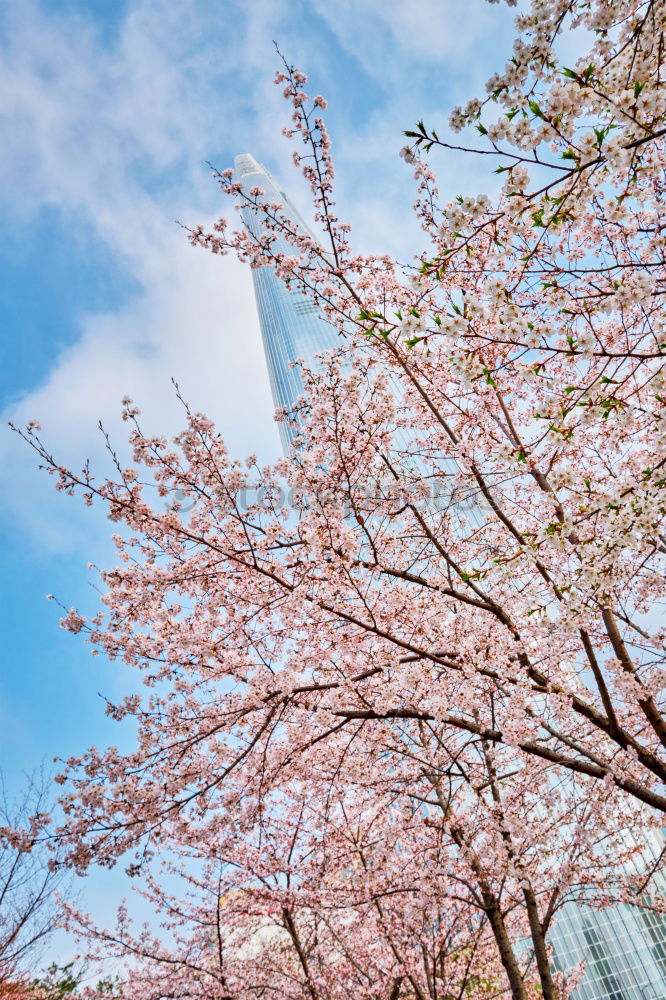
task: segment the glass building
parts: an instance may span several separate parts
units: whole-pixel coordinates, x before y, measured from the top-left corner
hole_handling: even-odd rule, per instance
[[[549,936],[553,951],[554,966],[558,970],[569,970],[584,961],[584,973],[574,994],[575,1000],[666,1000],[666,919],[653,910],[623,903],[600,909],[569,901],[565,904],[555,920]],[[645,848],[639,857],[627,863],[626,872],[641,875],[652,872],[650,882],[651,892],[663,898],[666,894],[666,877],[660,867],[664,845],[663,835],[654,831],[649,834]]]
[[[299,291],[289,289],[269,265],[252,270],[253,281],[269,378],[275,407],[292,411],[303,390],[299,371],[292,366],[298,358],[311,365],[316,355],[339,346],[339,338],[334,328],[320,316],[315,304]],[[256,186],[264,191],[266,201],[281,203],[289,217],[311,235],[310,231],[295,207],[264,166],[258,163],[251,154],[239,154],[235,159],[236,176],[247,191]],[[261,217],[245,207],[241,214],[246,228],[256,238],[262,233]],[[279,428],[283,449],[286,454],[299,430],[286,422],[280,422]],[[279,236],[274,243],[276,252],[293,253],[288,243]]]
[[[600,910],[570,901],[562,907],[549,934],[556,970],[569,970],[584,960],[585,972],[574,994],[574,1000],[666,1000],[666,921],[654,912],[623,904]],[[333,327],[319,315],[317,307],[307,296],[287,288],[269,265],[252,270],[254,287],[272,394],[276,408],[293,409],[302,391],[302,381],[293,364],[299,358],[312,365],[316,356],[339,345],[338,337]],[[249,154],[240,154],[235,161],[237,178],[247,190],[256,186],[262,188],[268,201],[281,203],[290,218],[312,235],[296,208],[268,171]],[[242,216],[246,228],[257,238],[262,231],[259,219],[250,209],[243,209]],[[298,430],[283,421],[279,426],[283,449],[287,453]],[[284,239],[278,238],[275,243],[276,251],[290,253],[291,249]],[[666,878],[656,876],[656,887],[662,893],[666,893]],[[655,843],[653,849],[657,858],[662,845]]]
[[[602,910],[596,910],[581,904],[567,903],[558,916],[549,936],[554,952],[554,964],[557,970],[571,969],[583,960],[585,964],[584,974],[573,996],[577,1000],[666,1000],[666,921],[656,912],[625,904],[618,904]]]

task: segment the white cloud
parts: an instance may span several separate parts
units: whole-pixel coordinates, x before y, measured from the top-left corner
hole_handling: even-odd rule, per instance
[[[502,58],[501,46],[514,15],[503,7],[490,7],[485,0],[399,0],[339,0],[334,6],[323,0],[314,0],[315,8],[347,50],[356,56],[370,75],[385,83],[392,92],[415,92],[421,97],[428,97],[427,89],[422,87],[424,75],[430,82],[431,94],[454,93],[458,76],[467,85],[476,69],[480,69],[485,79],[489,42],[493,47],[493,56]]]
[[[204,69],[197,68],[201,78],[191,83],[194,39],[185,14],[176,3],[137,3],[123,24],[116,47],[105,49],[82,19],[50,19],[31,3],[13,15],[0,72],[0,86],[5,96],[2,127],[12,133],[11,150],[2,165],[2,190],[16,193],[4,210],[37,239],[41,207],[56,206],[72,241],[100,242],[139,288],[115,313],[79,316],[80,338],[59,356],[44,381],[5,414],[18,422],[40,418],[46,436],[67,462],[100,455],[99,419],[116,428],[120,399],[127,393],[141,403],[148,425],[157,430],[176,430],[183,418],[169,379],[175,376],[193,405],[213,415],[235,453],[257,450],[270,458],[279,449],[248,270],[233,260],[214,258],[190,247],[173,218],[195,223],[219,210],[219,197],[202,163],[211,132],[212,97]],[[51,485],[33,472],[34,457],[16,438],[3,438],[8,513],[43,544],[66,545],[73,535],[64,529],[73,515],[51,499]]]
[[[102,439],[96,427],[100,418],[122,450],[125,428],[119,421],[120,400],[126,393],[139,402],[147,431],[173,433],[183,424],[183,414],[170,381],[173,376],[192,405],[214,416],[233,453],[241,455],[257,449],[268,458],[278,453],[277,435],[271,421],[272,411],[247,269],[230,259],[222,269],[219,260],[198,254],[185,245],[163,253],[163,274],[148,284],[137,298],[120,312],[83,318],[81,340],[62,354],[46,381],[13,409],[12,418],[20,423],[33,418],[41,421],[45,440],[52,444],[58,456],[78,467],[87,455],[102,469]],[[62,529],[71,522],[72,510],[50,501],[51,483],[33,474],[34,457],[17,438],[6,443],[5,468],[12,471],[8,499],[13,501],[12,515],[24,517],[41,544],[63,545],[71,536]]]

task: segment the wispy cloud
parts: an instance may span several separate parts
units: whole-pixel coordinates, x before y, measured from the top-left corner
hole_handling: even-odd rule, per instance
[[[212,67],[203,18],[196,33],[182,5],[144,2],[132,6],[113,45],[107,48],[87,19],[49,16],[33,2],[14,12],[6,29],[0,83],[5,97],[2,123],[12,154],[3,159],[1,187],[8,195],[4,215],[38,241],[41,211],[47,206],[59,211],[66,242],[102,243],[133,291],[115,312],[78,316],[79,340],[56,358],[40,384],[10,409],[13,420],[38,418],[67,461],[99,453],[98,418],[115,427],[121,396],[128,394],[141,401],[153,426],[175,429],[182,417],[169,380],[176,376],[195,406],[213,413],[234,451],[276,453],[277,439],[248,272],[233,260],[218,261],[192,249],[173,219],[196,223],[217,213],[219,200],[203,160],[239,116],[232,104],[227,123],[215,119],[226,106],[225,93],[214,93],[214,81],[238,72],[237,51],[232,48],[227,65]],[[49,499],[49,487],[32,475],[32,456],[14,439],[4,438],[9,513],[43,541],[63,544],[62,526]]]
[[[467,83],[476,66],[482,69],[489,41],[497,42],[514,15],[504,9],[466,0],[419,0],[408,4],[401,0],[340,0],[333,6],[322,0],[314,0],[317,11],[350,51],[361,60],[369,73],[384,81],[388,89],[414,89],[422,74],[430,78],[433,86],[450,90],[457,76]]]

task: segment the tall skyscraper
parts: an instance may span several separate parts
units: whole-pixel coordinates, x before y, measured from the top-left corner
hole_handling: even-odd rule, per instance
[[[556,969],[565,970],[585,961],[585,973],[574,995],[575,1000],[666,1000],[666,921],[654,912],[623,904],[601,910],[570,902],[557,915],[549,936]],[[314,303],[301,293],[288,289],[269,265],[253,270],[254,287],[271,387],[276,407],[293,408],[303,388],[299,375],[291,366],[298,357],[311,363],[316,355],[339,345],[337,334],[331,325],[321,318]],[[281,202],[288,216],[309,233],[308,228],[298,211],[268,171],[249,154],[240,154],[235,161],[237,177],[247,189],[256,186],[264,190],[267,201]],[[245,225],[254,236],[260,235],[261,225],[257,216],[246,208],[242,214]],[[285,454],[298,431],[281,422],[280,432]],[[289,253],[291,249],[285,240],[277,239],[275,246],[278,251]],[[658,874],[655,880],[661,894],[666,893],[666,878]],[[656,837],[653,849],[656,860],[663,845]]]
[[[302,382],[298,371],[292,367],[294,361],[299,358],[310,364],[317,354],[339,346],[340,341],[334,328],[320,316],[318,309],[310,299],[296,290],[289,289],[269,265],[252,270],[253,281],[270,383],[275,407],[291,411],[302,392]],[[266,201],[282,203],[288,216],[309,233],[309,229],[295,207],[264,166],[258,163],[252,155],[245,153],[235,158],[236,176],[245,188],[260,187],[265,193]],[[260,218],[247,208],[242,211],[243,221],[248,231],[258,238],[262,230]],[[279,426],[283,450],[287,452],[298,431],[283,421]],[[292,253],[291,248],[284,238],[279,237],[274,245],[277,252]]]

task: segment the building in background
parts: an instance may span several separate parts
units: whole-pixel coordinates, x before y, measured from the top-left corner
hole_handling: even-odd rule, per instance
[[[311,364],[316,355],[339,346],[339,338],[335,330],[320,314],[314,303],[299,291],[289,289],[269,265],[252,270],[253,281],[270,384],[275,407],[292,411],[303,390],[299,371],[292,366],[297,358]],[[252,155],[245,153],[235,157],[236,176],[245,188],[260,187],[265,193],[266,201],[279,202],[283,205],[287,215],[311,235],[310,231],[295,207],[264,166],[258,163]],[[262,231],[260,217],[246,207],[242,212],[243,221],[248,231],[257,238]],[[287,453],[298,430],[286,422],[280,422],[279,427],[283,450]],[[278,237],[274,245],[277,252],[292,253],[291,247],[282,237]]]
[[[600,910],[571,902],[566,904],[555,919],[549,938],[553,948],[555,968],[559,970],[571,969],[581,961],[585,961],[585,973],[573,995],[576,1000],[666,1000],[666,921],[657,912],[626,904],[619,904]],[[664,878],[660,875],[655,878],[658,889],[664,893]]]
[[[565,970],[585,961],[585,973],[574,995],[576,1000],[666,1000],[666,921],[655,912],[623,904],[600,910],[568,902],[557,916],[548,938],[553,948],[555,968]],[[302,381],[293,364],[299,358],[310,364],[317,355],[340,345],[334,327],[321,317],[315,304],[305,295],[287,288],[269,265],[252,270],[256,300],[271,388],[276,408],[293,409],[302,391]],[[267,200],[282,203],[289,217],[312,235],[296,208],[268,171],[249,154],[240,154],[235,161],[237,178],[247,190],[256,186],[264,190]],[[283,421],[279,426],[283,449],[287,453],[298,430]],[[247,208],[242,215],[245,226],[256,238],[261,234],[259,218]],[[290,253],[291,249],[285,240],[278,238],[275,244],[277,252]],[[663,894],[666,890],[666,879],[657,875],[658,888]],[[654,842],[655,859],[663,846]]]

